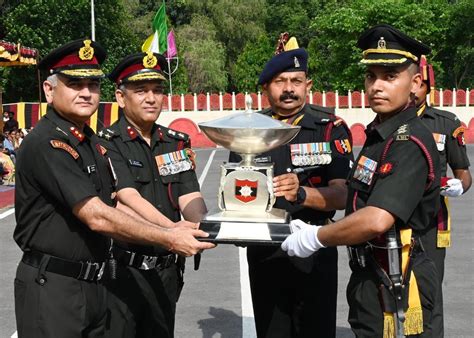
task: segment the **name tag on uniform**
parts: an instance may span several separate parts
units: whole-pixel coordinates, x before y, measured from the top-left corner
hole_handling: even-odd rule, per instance
[[[358,163],[355,171],[353,177],[357,180],[368,185],[372,184],[371,183],[377,167],[377,162],[371,159],[364,156],[361,156]]]
[[[445,148],[446,139],[446,135],[444,134],[433,133],[433,136],[437,146],[438,151],[443,151]]]
[[[159,172],[161,176],[166,176],[186,171],[191,170],[192,166],[192,162],[189,158],[185,150],[181,150],[172,152],[156,156],[155,158],[158,168]]]
[[[140,161],[130,159],[128,160],[130,165],[134,167],[138,167],[143,168],[143,163]]]
[[[290,148],[292,164],[296,166],[325,165],[331,163],[332,159],[331,154],[330,142],[319,142],[317,143],[291,144]]]

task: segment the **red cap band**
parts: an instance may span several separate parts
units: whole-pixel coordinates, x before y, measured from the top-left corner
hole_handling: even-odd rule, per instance
[[[117,78],[116,81],[117,84],[119,84],[122,79],[137,71],[145,69],[161,70],[161,68],[158,63],[155,67],[151,68],[147,68],[143,66],[143,64],[136,63],[138,64],[133,64],[123,70]]]
[[[50,69],[52,69],[73,65],[99,65],[97,58],[95,56],[90,60],[81,60],[77,54],[76,52],[76,54],[72,54],[65,57],[61,59],[56,63],[51,66]]]

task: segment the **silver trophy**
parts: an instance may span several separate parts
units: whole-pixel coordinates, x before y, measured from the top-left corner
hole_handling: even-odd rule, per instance
[[[293,126],[252,111],[252,98],[248,94],[245,101],[246,110],[227,117],[199,124],[202,131],[214,142],[240,155],[243,160],[239,163],[227,163],[221,166],[220,186],[218,192],[218,210],[210,211],[201,223],[201,229],[210,233],[210,240],[215,242],[232,243],[280,243],[290,233],[289,226],[289,215],[285,210],[273,208],[276,198],[273,192],[273,163],[263,163],[254,159],[260,154],[290,142],[300,130],[300,126]]]

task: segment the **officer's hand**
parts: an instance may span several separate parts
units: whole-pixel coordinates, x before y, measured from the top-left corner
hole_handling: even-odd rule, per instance
[[[297,198],[297,192],[299,187],[299,183],[298,176],[293,173],[287,173],[289,174],[284,174],[277,176],[273,178],[273,188],[275,196],[279,197],[283,196],[287,201],[291,202],[295,202]]]
[[[178,228],[173,228],[168,232],[169,236],[169,246],[168,250],[180,255],[188,257],[194,255],[203,251],[204,250],[213,248],[217,245],[211,243],[198,241],[195,237],[208,237],[209,234],[201,230],[197,230],[191,229],[184,227],[176,227]]]
[[[451,197],[457,197],[461,195],[462,195],[463,191],[462,182],[461,180],[454,178],[452,178],[447,180],[445,185],[441,187],[441,192],[440,190],[441,195]],[[443,182],[445,178],[442,178],[442,184],[444,183]]]
[[[182,227],[192,229],[198,229],[200,224],[191,222],[184,220],[180,220],[182,221],[175,222],[174,225],[175,228],[180,227]]]
[[[295,256],[303,258],[308,257],[320,249],[325,247],[318,241],[317,234],[321,226],[305,226],[300,230],[296,231],[286,238],[284,242],[282,243],[281,248],[288,253],[289,256]]]

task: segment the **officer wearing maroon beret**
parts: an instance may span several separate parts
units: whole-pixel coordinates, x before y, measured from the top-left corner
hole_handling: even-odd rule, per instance
[[[420,59],[420,70],[423,80],[422,85],[416,95],[416,101],[418,109],[417,113],[431,132],[436,143],[441,163],[441,185],[440,208],[438,214],[432,219],[433,227],[423,238],[425,251],[434,261],[438,270],[439,284],[439,290],[433,314],[433,337],[444,337],[443,306],[443,294],[442,289],[445,267],[446,248],[451,247],[451,219],[448,199],[460,196],[470,188],[472,180],[469,169],[470,163],[466,151],[464,136],[464,128],[456,115],[450,112],[434,108],[427,100],[427,93],[431,94],[429,102],[434,103],[434,97],[435,79],[432,65],[428,63],[424,54]],[[448,177],[447,170],[448,163],[455,177]]]
[[[106,56],[105,50],[96,42],[87,39],[73,41],[54,50],[40,62],[39,68],[47,74],[43,87],[48,105],[47,113],[23,142],[17,156],[15,207],[17,225],[13,237],[24,253],[18,266],[15,281],[15,309],[18,337],[104,337],[107,314],[107,294],[102,282],[105,263],[111,244],[110,237],[142,243],[159,243],[182,255],[192,255],[202,248],[179,243],[181,237],[206,234],[197,230],[185,230],[164,229],[132,216],[115,208],[115,182],[116,178],[105,148],[100,145],[96,136],[86,123],[99,106],[100,80],[104,75],[100,67]]]
[[[350,169],[350,164],[353,159],[350,131],[341,119],[334,115],[334,110],[306,103],[313,82],[307,76],[308,55],[305,49],[298,47],[295,38],[288,39],[288,33],[284,33],[280,38],[276,54],[266,64],[258,81],[272,106],[261,113],[302,128],[297,136],[288,144],[260,155],[261,160],[273,162],[276,176],[273,183],[276,200],[275,207],[287,210],[292,217],[314,224],[327,224],[335,214],[335,210],[344,208],[346,199],[347,189],[345,181]],[[247,250],[250,282],[256,328],[258,337],[336,337],[337,270],[337,248],[327,248],[305,259],[283,256],[277,246],[249,246]],[[232,153],[229,160],[236,163],[240,160],[239,156]],[[302,171],[298,176],[293,170]]]
[[[350,245],[350,265],[352,272],[347,289],[347,298],[349,305],[349,322],[356,337],[400,337],[411,336],[432,337],[432,312],[438,290],[437,271],[433,262],[425,253],[420,239],[433,227],[431,221],[439,207],[440,164],[433,136],[416,114],[415,95],[422,81],[418,66],[421,55],[430,52],[429,48],[389,25],[377,25],[364,32],[359,39],[357,45],[363,52],[361,63],[366,66],[365,86],[371,108],[378,115],[366,128],[367,139],[349,175],[348,185],[349,189],[345,218],[327,226],[307,226],[289,236],[281,246],[290,255],[305,257],[322,248],[340,245]]]
[[[119,105],[123,110],[123,114],[117,122],[98,133],[112,161],[118,178],[116,188],[120,208],[124,206],[150,222],[171,228],[196,226],[194,222],[180,221],[182,214],[185,220],[195,222],[200,221],[206,210],[194,168],[194,161],[189,137],[184,133],[164,127],[155,123],[161,112],[164,96],[163,89],[167,82],[163,72],[167,64],[165,58],[160,54],[148,52],[132,54],[126,57],[114,68],[109,77],[116,85],[116,98]],[[107,332],[107,337],[173,337],[176,303],[183,284],[184,259],[178,258],[164,246],[139,245],[124,241],[116,241],[111,251],[118,263],[116,280],[106,281],[106,287],[110,293],[109,302],[109,310],[111,314],[110,327]],[[201,245],[197,240],[193,240],[195,245]]]

